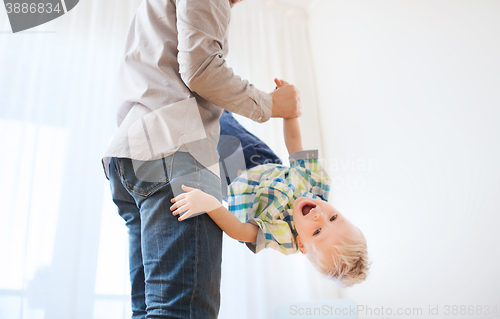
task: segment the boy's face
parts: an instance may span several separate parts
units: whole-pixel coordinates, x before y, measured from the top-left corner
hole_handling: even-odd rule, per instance
[[[297,243],[301,252],[305,253],[309,250],[315,250],[319,252],[327,252],[331,251],[333,246],[341,243],[342,239],[346,244],[363,236],[360,230],[355,226],[335,208],[327,202],[320,199],[313,199],[304,197],[300,197],[294,202],[293,209],[293,219],[297,234]]]

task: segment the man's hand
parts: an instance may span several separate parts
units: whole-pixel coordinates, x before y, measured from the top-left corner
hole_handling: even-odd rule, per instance
[[[234,5],[235,4],[243,0],[229,0],[230,5],[231,9]]]
[[[272,113],[271,117],[288,118],[295,118],[300,117],[301,113],[300,108],[301,108],[300,97],[299,91],[292,85],[282,80],[275,79],[274,81],[277,85],[277,89],[270,94],[273,100]]]
[[[208,212],[216,209],[223,206],[214,196],[207,194],[200,190],[182,185],[182,188],[186,193],[181,194],[171,200],[174,204],[170,208],[171,211],[173,211],[173,215],[177,215],[182,214],[178,219],[180,222],[198,213],[204,212]]]

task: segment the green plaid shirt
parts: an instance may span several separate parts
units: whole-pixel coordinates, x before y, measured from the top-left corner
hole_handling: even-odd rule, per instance
[[[290,167],[274,164],[260,165],[245,171],[230,184],[229,189],[228,203],[229,209],[240,221],[251,223],[259,227],[259,230],[256,243],[245,243],[255,254],[264,248],[273,248],[285,254],[297,253],[296,233],[293,221],[293,203],[299,197],[319,198],[327,201],[330,188],[330,179],[319,163],[317,150],[296,152],[290,155]]]

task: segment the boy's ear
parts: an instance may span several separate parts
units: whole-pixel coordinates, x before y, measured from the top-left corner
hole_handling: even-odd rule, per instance
[[[296,238],[297,244],[297,245],[301,253],[304,254],[306,253],[305,247],[302,243],[300,239],[300,237],[298,234]]]

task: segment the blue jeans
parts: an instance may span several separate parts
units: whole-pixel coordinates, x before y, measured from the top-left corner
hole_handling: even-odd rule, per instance
[[[270,163],[278,164],[282,164],[281,159],[271,150],[269,146],[257,137],[245,129],[233,116],[231,112],[224,110],[219,121],[220,125],[220,138],[218,148],[218,152],[221,158],[224,158],[230,155],[238,145],[234,145],[233,140],[235,139],[225,139],[225,137],[231,136],[236,138],[239,143],[240,141],[244,155],[246,167],[243,168],[249,169],[259,165]]]
[[[281,159],[262,141],[257,137],[248,131],[233,117],[232,113],[224,110],[219,121],[220,125],[220,137],[217,150],[220,156],[220,168],[222,183],[222,196],[227,202],[227,187],[234,179],[237,175],[238,170],[249,169],[258,165],[269,163],[282,164]],[[237,151],[240,146],[243,153],[244,162],[227,160]]]
[[[200,165],[188,152],[177,152],[172,155],[159,160],[142,162],[125,158],[113,158],[110,163],[110,183],[113,201],[117,205],[120,216],[124,219],[129,230],[129,254],[132,308],[132,318],[196,318],[205,319],[217,317],[220,304],[220,291],[222,240],[222,231],[205,213],[180,222],[170,211],[171,199],[181,192],[180,184],[198,188],[221,199],[220,179],[211,172]]]

